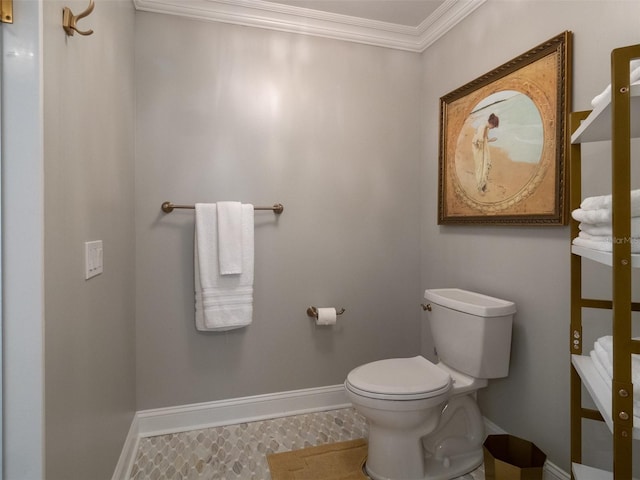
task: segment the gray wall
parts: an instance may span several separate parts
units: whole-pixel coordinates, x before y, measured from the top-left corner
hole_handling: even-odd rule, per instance
[[[95,30],[93,36],[67,38],[60,23],[63,3],[77,13],[86,8],[86,2],[44,2],[44,9],[45,233],[45,382],[46,479],[108,478],[112,475],[135,411],[134,298],[133,121],[133,6],[129,0],[98,0],[93,14],[82,21],[78,28]],[[88,281],[84,280],[84,242],[99,239],[104,241],[104,273]]]
[[[437,226],[437,199],[439,108],[440,97],[565,30],[574,31],[574,110],[590,109],[590,100],[609,83],[609,58],[611,49],[639,42],[640,2],[568,1],[489,1],[423,53],[423,110],[424,115],[422,177],[424,185],[421,204],[422,246],[422,287],[457,286],[515,301],[518,308],[513,335],[511,370],[508,379],[492,381],[478,396],[484,415],[507,431],[533,441],[548,454],[550,460],[569,471],[569,366],[568,353],[569,299],[569,232],[567,227],[540,228]],[[585,165],[585,193],[598,194],[610,192],[606,160]],[[587,279],[590,294],[609,297],[610,291],[606,281]],[[586,148],[591,156],[608,158],[608,144]],[[609,276],[609,269],[595,268],[587,270],[600,278]],[[598,448],[608,449],[610,436],[598,444]],[[608,327],[604,322],[600,327],[602,334]]]
[[[420,102],[421,68],[419,55],[374,47],[217,23],[208,23],[139,12],[136,17],[136,255],[137,391],[139,410],[341,383],[353,366],[380,358],[418,353],[420,328],[419,229]],[[264,206],[281,201],[286,208],[280,218],[269,212],[256,212],[254,321],[248,328],[224,333],[203,333],[195,331],[193,299],[193,210],[177,210],[167,216],[159,210],[164,200],[187,204],[233,200]],[[318,328],[305,314],[308,305],[345,307],[346,311],[336,327]]]
[[[59,23],[61,2],[45,3],[45,190],[46,428],[47,478],[110,477],[134,410],[138,410],[340,383],[353,366],[380,358],[418,353],[422,314],[418,308],[424,287],[459,286],[513,300],[518,304],[510,378],[494,381],[479,396],[484,415],[506,430],[536,442],[559,465],[568,470],[568,228],[437,227],[438,98],[565,29],[574,31],[574,108],[583,110],[608,81],[608,59],[611,48],[638,42],[639,2],[490,1],[420,55],[310,37],[140,13],[136,14],[135,77],[133,70],[133,12],[129,1],[98,1],[97,14],[84,21],[97,32],[93,37],[64,39]],[[285,203],[283,216],[257,212],[254,323],[246,329],[219,334],[195,332],[193,316],[193,212],[178,210],[166,216],[159,209],[165,199],[180,203],[211,202],[230,199],[258,204]],[[105,241],[105,274],[86,282],[82,277],[82,243],[97,239]],[[304,313],[309,304],[343,306],[348,310],[335,328],[316,328]],[[586,183],[595,194],[607,192],[606,173],[588,165]],[[590,290],[606,296],[607,282],[589,281]],[[608,148],[595,146],[591,151],[605,156]]]

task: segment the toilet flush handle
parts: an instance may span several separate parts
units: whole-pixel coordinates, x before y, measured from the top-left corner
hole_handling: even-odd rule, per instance
[[[431,304],[421,304],[423,311],[431,311],[432,309]]]

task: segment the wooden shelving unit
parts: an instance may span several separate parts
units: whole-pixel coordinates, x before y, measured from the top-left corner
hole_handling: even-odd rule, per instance
[[[631,254],[631,241],[613,241],[611,253],[575,246],[571,247],[571,329],[570,342],[571,364],[571,444],[572,478],[579,480],[594,479],[628,480],[632,478],[633,464],[632,445],[634,439],[640,439],[640,419],[633,416],[633,390],[631,370],[631,355],[640,353],[640,341],[632,339],[632,311],[640,311],[640,305],[632,301],[632,268],[640,268],[640,254]],[[612,155],[613,237],[617,239],[631,239],[630,217],[631,138],[640,137],[640,85],[629,85],[630,61],[640,57],[640,44],[613,50],[611,55],[612,93],[610,101],[598,105],[593,111],[571,113],[570,196],[571,210],[578,209],[582,198],[581,187],[581,143],[597,141],[611,141]],[[589,354],[590,346],[586,345],[583,355],[582,313],[584,308],[611,309],[611,330],[613,337],[613,379],[607,383],[596,370]],[[586,419],[604,421],[611,431],[613,440],[613,472],[607,472],[582,464],[582,422]],[[612,281],[612,292],[610,300],[584,298],[582,292],[582,260],[594,261],[611,267]],[[583,385],[594,402],[598,410],[583,408],[582,389]],[[578,235],[578,222],[571,220],[571,239]]]

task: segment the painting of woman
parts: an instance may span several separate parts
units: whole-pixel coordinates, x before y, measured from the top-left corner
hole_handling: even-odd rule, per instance
[[[569,57],[570,32],[565,32],[515,59],[445,95],[440,100],[440,128],[438,214],[438,224],[566,224],[567,216],[565,187],[566,173],[565,151],[568,143],[566,122],[570,75],[565,71]]]
[[[489,138],[489,130],[499,127],[499,118],[493,113],[491,113],[486,123],[479,126],[472,140],[472,149],[475,167],[475,171],[478,191],[480,194],[484,194],[486,190],[488,177],[491,166],[491,161],[489,145],[490,142],[494,142],[498,139],[494,137]]]

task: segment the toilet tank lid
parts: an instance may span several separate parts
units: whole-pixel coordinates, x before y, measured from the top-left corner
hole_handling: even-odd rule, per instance
[[[493,317],[509,315],[516,313],[516,305],[512,302],[508,301],[473,292],[455,288],[444,288],[440,289],[429,289],[425,290],[424,298],[431,302],[441,306],[474,315],[486,317]]]

